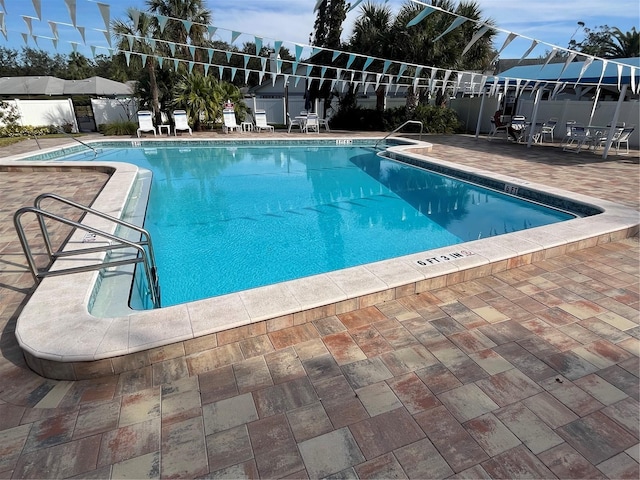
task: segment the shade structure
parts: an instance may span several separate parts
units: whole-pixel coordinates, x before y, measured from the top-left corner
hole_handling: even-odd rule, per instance
[[[101,77],[93,77],[81,80],[65,80],[51,76],[25,76],[21,77],[4,77],[0,78],[0,96],[12,96],[45,95],[55,96],[64,95],[83,95],[107,97],[129,97],[133,95],[132,90],[129,85],[111,80]]]
[[[110,97],[123,96],[131,96],[133,93],[128,85],[101,77],[95,76],[87,79],[79,80],[69,80],[65,81],[63,94],[68,95],[86,95]]]
[[[4,77],[0,78],[0,96],[13,96],[36,95],[62,95],[64,88],[65,80],[51,76],[27,76],[23,77]]]

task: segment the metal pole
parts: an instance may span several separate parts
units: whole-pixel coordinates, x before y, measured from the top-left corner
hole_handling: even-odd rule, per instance
[[[611,127],[608,133],[606,144],[603,152],[602,159],[606,159],[608,155],[609,150],[611,146],[613,137],[615,132],[616,126],[619,116],[621,107],[625,97],[628,86],[627,84],[623,84],[621,89],[619,98],[616,107],[613,118],[611,122]]]

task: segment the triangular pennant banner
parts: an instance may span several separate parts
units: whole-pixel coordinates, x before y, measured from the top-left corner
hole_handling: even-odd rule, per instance
[[[226,53],[226,58],[228,63],[230,62],[231,58],[232,52],[228,51],[224,52]]]
[[[208,75],[209,67],[210,69],[210,64],[205,64],[204,67],[204,75],[206,76]]]
[[[176,46],[176,44],[172,42],[167,42],[172,56],[175,56]]]
[[[541,68],[541,70],[545,68],[556,54],[558,50],[558,48],[557,47],[553,47],[545,62]]]
[[[388,69],[391,64],[391,62],[390,60],[386,60],[384,61],[383,72],[381,73],[386,73]]]
[[[21,35],[26,46],[27,44],[28,46],[28,34],[24,33],[21,32]]]
[[[148,56],[147,54],[141,54],[140,57],[141,57],[142,65],[143,69],[146,65],[146,64]]]
[[[306,72],[306,76],[309,77],[311,73],[313,66],[311,65],[307,65]]]
[[[76,0],[64,0],[70,15],[71,21],[73,26],[76,27]]]
[[[96,53],[96,47],[93,45],[90,46],[90,47],[92,54],[92,55],[95,59]]]
[[[129,10],[129,13],[133,21],[133,30],[136,31],[138,30],[139,20],[141,11],[132,8],[132,9]]]
[[[129,46],[129,50],[131,51],[133,50],[134,36],[132,35],[125,35],[127,39]]]
[[[32,17],[26,16],[22,16],[23,19],[26,25],[28,30],[28,34],[32,36],[33,35],[32,28]]]
[[[38,45],[37,37],[38,39],[38,37],[34,35],[32,35],[32,38],[35,44]],[[78,49],[74,50],[74,51],[78,51],[76,50]]]
[[[126,65],[129,66],[130,66],[130,60],[131,52],[127,51],[124,51],[124,53],[126,61]]]
[[[209,39],[210,40],[212,40],[217,30],[217,27],[209,25],[208,24],[207,28]]]
[[[174,69],[177,73],[179,66],[179,60],[177,59],[174,59],[173,61]]]
[[[37,19],[41,21],[42,19],[41,4],[41,0],[32,0],[33,5],[36,12]]]
[[[189,61],[188,66],[188,72],[191,73],[192,73],[194,65],[194,62],[193,61]]]
[[[334,51],[332,57],[332,62],[333,62],[339,57],[342,52],[338,51]]]
[[[505,41],[500,49],[494,57],[492,61],[489,63],[494,63],[500,55],[500,53],[518,36],[516,33],[510,32]]]
[[[161,15],[157,15],[157,18],[160,29],[160,32],[163,33],[167,23],[169,19],[168,17]]]
[[[483,24],[481,28],[475,33],[469,42],[464,49],[461,55],[465,55],[472,46],[488,31],[490,27],[488,25],[484,24]]]
[[[353,63],[355,59],[355,55],[350,53],[349,56],[346,66],[347,69],[349,69]]]
[[[398,79],[395,81],[399,81],[399,80],[407,68],[407,65],[403,63],[400,66],[399,71],[396,78]]]
[[[302,77],[296,77],[294,84],[294,87],[297,87],[298,84],[301,78]]]
[[[356,0],[356,1],[351,3],[348,10],[349,11],[353,10],[356,6],[362,2],[362,0]],[[317,4],[318,5],[324,0],[319,0]]]
[[[86,45],[85,31],[85,27],[83,26],[78,26],[77,29],[83,41],[83,44]]]
[[[592,63],[594,61],[594,57],[587,57],[587,58],[584,62],[579,75],[577,82],[579,82],[587,69]]]
[[[109,31],[111,22],[110,17],[110,5],[105,3],[97,2],[97,5],[100,11],[106,30]],[[137,11],[138,15],[139,17],[139,11],[138,13]],[[136,27],[137,29],[137,25],[136,23]]]
[[[577,52],[571,52],[568,57],[564,64],[562,69],[559,75],[558,74],[558,79],[560,79],[560,78],[568,66],[570,64],[571,64],[577,55]]]
[[[327,71],[327,68],[329,67],[324,66],[326,67],[322,67],[321,72],[321,78],[324,78]]]
[[[222,80],[224,71],[224,67],[222,66],[218,66],[218,71],[220,80]]]
[[[263,42],[262,38],[258,37],[255,37],[256,53],[257,56],[259,56],[262,49],[262,42]]]
[[[298,44],[295,44],[295,58],[298,63],[300,61],[303,50],[303,46]]]
[[[281,41],[275,41],[274,44],[274,52],[277,58],[277,56],[278,56],[283,42]]]
[[[148,43],[152,51],[155,51],[156,47],[156,40],[152,38],[148,38]]]
[[[623,69],[623,65],[619,64],[617,65],[618,83],[618,89],[620,92],[621,88],[621,80]]]
[[[243,61],[244,69],[246,69],[248,64],[249,59],[249,55],[244,55],[243,57]]]
[[[195,59],[195,53],[196,47],[192,45],[189,45],[189,49],[192,59],[196,60]]]
[[[416,25],[422,21],[422,20],[435,11],[434,9],[428,6],[424,6],[426,7],[415,17],[410,21],[408,22],[407,27],[411,27]]]
[[[106,30],[102,30],[103,33],[106,39],[109,46],[110,48],[112,45],[111,41],[112,43],[110,32]]]
[[[261,57],[261,69],[263,73],[266,69],[267,59],[265,57]]]
[[[231,43],[233,44],[241,34],[241,32],[233,31],[232,32],[231,39]]]
[[[535,48],[538,44],[539,43],[538,41],[534,39],[531,44],[529,48],[523,54],[518,62],[518,64],[522,62],[522,60],[526,58]]]
[[[208,48],[208,55],[209,63],[213,62],[212,61],[212,59],[214,52],[214,50],[212,48]]]
[[[190,34],[190,31],[193,24],[194,23],[190,21],[185,19],[182,19],[181,21],[188,35]]]
[[[452,23],[448,28],[432,41],[436,42],[437,41],[462,24],[468,20],[467,18],[460,16],[459,15]]]
[[[371,65],[374,60],[375,59],[371,57],[367,57],[364,64],[363,69],[364,70],[365,70]]]
[[[52,43],[55,50],[57,50],[58,46],[58,39],[54,38],[52,38]],[[95,58],[95,50],[94,48],[93,55]]]

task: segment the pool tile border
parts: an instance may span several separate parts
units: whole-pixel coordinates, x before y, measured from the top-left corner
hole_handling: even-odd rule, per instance
[[[638,212],[614,203],[522,181],[518,179],[464,167],[428,157],[431,145],[408,141],[406,145],[389,148],[393,155],[450,172],[458,171],[475,180],[494,182],[499,190],[507,186],[517,186],[519,194],[525,192],[533,198],[553,198],[559,205],[584,205],[583,214],[592,215],[557,224],[470,242],[316,276],[156,310],[139,312],[117,318],[96,318],[86,310],[99,273],[93,272],[44,279],[22,312],[16,326],[16,336],[30,367],[44,377],[66,380],[76,380],[116,374],[126,370],[155,364],[163,357],[157,354],[167,347],[182,353],[188,362],[196,358],[201,350],[224,344],[227,338],[240,338],[292,327],[330,316],[478,278],[600,244],[623,239],[638,234]],[[138,169],[133,165],[109,163],[52,162],[55,152],[43,152],[38,160],[25,156],[2,161],[0,170],[32,168],[54,168],[59,171],[82,169],[100,169],[111,173],[111,178],[92,206],[117,217],[122,213],[136,181]],[[181,140],[180,144],[238,144],[239,139],[203,141]],[[66,248],[78,248],[82,241],[82,234],[76,231]],[[260,145],[281,143],[289,138],[240,142]],[[140,141],[143,146],[153,148],[160,141]],[[98,219],[86,219],[87,224],[103,228]],[[352,144],[371,144],[372,139],[359,139]],[[63,268],[66,260],[58,260],[52,268]],[[317,144],[336,144],[335,140],[321,139]]]

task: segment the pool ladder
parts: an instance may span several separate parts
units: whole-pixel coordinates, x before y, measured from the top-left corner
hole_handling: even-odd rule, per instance
[[[37,285],[45,277],[99,270],[106,268],[142,263],[147,283],[148,293],[154,308],[160,308],[161,304],[159,280],[150,234],[145,229],[51,193],[47,193],[37,196],[33,207],[22,207],[14,213],[14,224],[31,272]],[[102,262],[55,270],[40,271],[36,265],[33,253],[28,241],[21,220],[25,213],[34,213],[38,221],[49,260],[49,266],[57,258],[69,257],[100,252],[106,252],[107,256]],[[51,199],[83,211],[83,216],[88,213],[109,221],[140,237],[140,241],[133,241],[118,235],[106,232],[47,211],[41,208],[41,204],[44,199]],[[45,219],[64,224],[86,232],[84,241],[94,241],[97,236],[110,240],[107,244],[93,247],[62,251],[54,251],[51,242]],[[111,253],[123,249],[127,249],[136,255],[125,255],[124,259],[114,260],[109,258]]]
[[[407,120],[401,125],[386,135],[381,139],[375,142],[374,149],[377,149],[378,144],[385,141],[385,140],[393,134],[399,131],[404,127],[409,124],[415,124],[420,125],[420,133],[419,140],[422,140],[422,136],[424,127],[422,122],[421,121],[413,120]]]

